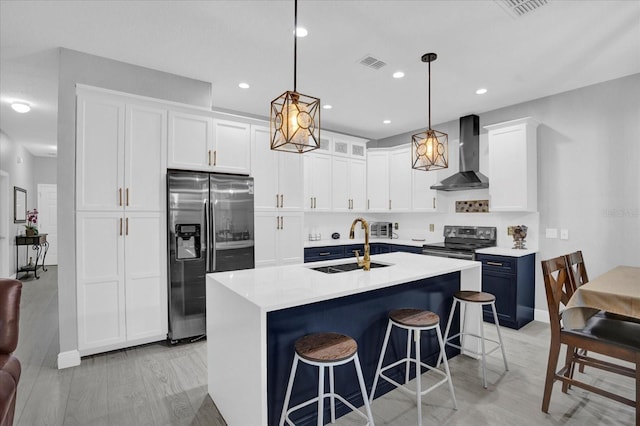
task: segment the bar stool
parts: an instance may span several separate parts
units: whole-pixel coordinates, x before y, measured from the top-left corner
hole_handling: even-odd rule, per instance
[[[453,400],[454,408],[457,409],[457,405],[446,355],[439,325],[439,316],[432,312],[418,309],[406,308],[391,311],[388,316],[389,320],[369,400],[373,400],[379,377],[382,378],[404,392],[416,396],[418,415],[418,425],[422,425],[422,396],[447,382]],[[440,349],[440,355],[444,360],[445,372],[421,362],[420,341],[421,332],[435,329]],[[394,326],[407,330],[407,352],[406,357],[384,367],[382,366],[391,331]],[[421,366],[442,376],[441,380],[427,389],[422,391],[421,374]],[[405,362],[405,384],[403,385],[383,374],[387,370],[397,366]],[[410,365],[413,361],[416,367],[416,391],[410,390],[406,385],[409,380]],[[412,332],[415,345],[415,358],[411,358],[411,338]]]
[[[324,399],[330,397],[331,423],[335,423],[335,402],[336,398],[368,421],[367,425],[374,426],[371,410],[365,387],[362,371],[357,352],[357,343],[353,338],[339,333],[317,333],[304,336],[295,342],[295,355],[289,379],[284,403],[279,424],[281,426],[285,424],[294,425],[288,416],[293,412],[310,404],[317,402],[317,425],[322,426],[324,422]],[[345,364],[350,362],[354,363],[366,411],[366,415],[334,391],[334,367]],[[319,368],[318,383],[318,396],[288,409],[292,389],[297,368],[299,361]],[[325,367],[329,369],[329,393],[324,392]]]
[[[501,349],[503,359],[506,371],[509,371],[502,339],[495,305],[495,296],[491,293],[476,291],[459,291],[454,294],[453,303],[445,331],[445,344],[462,350],[464,346],[464,336],[472,336],[481,339],[482,351],[480,352],[475,351],[465,348],[464,350],[475,355],[480,355],[482,359],[483,388],[487,388],[486,375],[486,356],[499,348]],[[491,305],[491,307],[497,331],[499,341],[490,339],[484,337],[483,316],[482,310],[480,310],[480,335],[468,332],[466,332],[467,310],[467,304],[472,305]],[[449,337],[450,326],[454,315],[457,303],[460,303],[461,308],[464,312],[462,330],[458,333]],[[485,339],[497,345],[487,352],[485,346]],[[459,336],[461,339],[461,346],[449,342]],[[441,362],[439,358],[438,365]]]

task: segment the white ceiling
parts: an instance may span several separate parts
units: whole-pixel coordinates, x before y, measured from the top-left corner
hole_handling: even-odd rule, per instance
[[[298,42],[298,91],[333,105],[333,110],[322,110],[322,128],[378,139],[427,127],[427,65],[419,61],[423,53],[436,52],[439,58],[432,64],[432,124],[442,123],[467,114],[483,112],[640,72],[640,1],[582,1],[548,0],[548,4],[520,18],[512,18],[496,0],[461,1],[299,0],[298,20],[310,33]],[[213,83],[213,107],[268,117],[270,102],[286,90],[293,90],[293,1],[0,1],[0,129],[12,139],[25,145],[35,155],[55,155],[57,95],[57,47],[63,47]],[[389,64],[377,71],[358,64],[365,55],[373,56]],[[30,114],[16,114],[8,105],[13,100],[23,100],[33,105]],[[407,75],[398,81],[390,76],[399,69]],[[250,83],[250,90],[238,88],[240,80]],[[487,95],[474,94],[480,86],[488,89]]]

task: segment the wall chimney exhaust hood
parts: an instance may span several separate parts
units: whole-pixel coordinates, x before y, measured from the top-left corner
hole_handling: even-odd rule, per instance
[[[479,117],[476,115],[469,115],[460,118],[459,153],[459,172],[446,178],[440,184],[432,185],[430,189],[446,191],[452,191],[489,188],[488,178],[479,172]]]

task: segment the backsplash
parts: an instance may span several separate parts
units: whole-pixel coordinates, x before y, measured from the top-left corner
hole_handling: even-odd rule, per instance
[[[456,201],[455,208],[456,213],[489,213],[489,200],[469,200],[467,201]]]

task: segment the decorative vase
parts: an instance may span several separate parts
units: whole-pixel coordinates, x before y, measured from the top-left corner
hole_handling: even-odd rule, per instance
[[[26,236],[35,236],[37,232],[36,232],[35,228],[26,228],[25,232]]]

